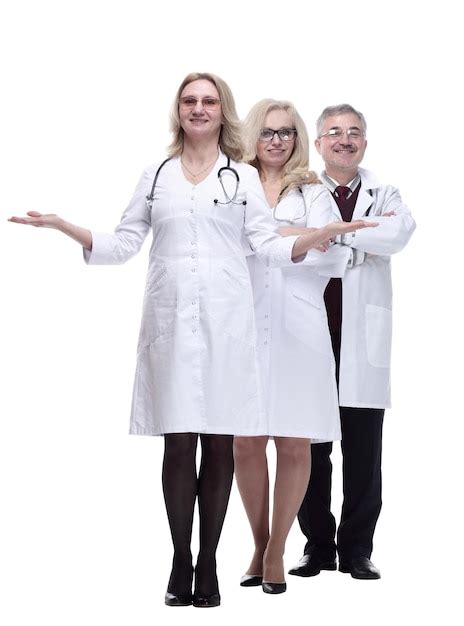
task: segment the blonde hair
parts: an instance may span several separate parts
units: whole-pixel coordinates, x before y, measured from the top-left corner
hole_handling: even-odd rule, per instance
[[[245,134],[245,160],[259,170],[261,170],[256,148],[260,133],[265,124],[265,120],[268,113],[274,110],[282,110],[287,112],[292,119],[297,132],[293,151],[289,159],[283,168],[284,172],[280,197],[292,189],[304,184],[311,184],[320,182],[316,173],[309,170],[309,139],[305,123],[291,102],[283,100],[263,99],[254,105],[248,114],[244,122]]]
[[[244,151],[242,136],[242,127],[236,111],[235,102],[231,90],[225,81],[216,75],[209,73],[189,73],[181,83],[177,91],[170,115],[170,127],[173,137],[172,141],[168,148],[168,153],[169,157],[177,157],[182,154],[184,142],[184,132],[181,126],[178,109],[179,105],[179,99],[184,88],[189,84],[197,80],[207,80],[215,86],[218,92],[221,103],[223,120],[219,140],[219,145],[223,153],[235,161],[243,161]]]

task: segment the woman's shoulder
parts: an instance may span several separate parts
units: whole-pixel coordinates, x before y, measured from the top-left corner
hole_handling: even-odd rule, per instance
[[[318,183],[313,183],[305,184],[301,185],[301,189],[303,193],[307,196],[312,195],[310,196],[316,197],[320,195],[325,195],[329,193],[326,187],[322,183],[316,182]]]

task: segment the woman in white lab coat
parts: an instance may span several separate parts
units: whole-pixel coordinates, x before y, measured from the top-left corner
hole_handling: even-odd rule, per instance
[[[326,275],[342,275],[346,266],[346,254],[339,263],[336,248],[329,251],[311,251],[303,262],[292,267],[272,269],[266,261],[254,256],[248,258],[254,294],[258,349],[267,428],[257,437],[235,437],[234,446],[236,481],[251,525],[255,543],[255,551],[249,567],[241,582],[242,586],[262,585],[266,593],[280,593],[285,590],[283,559],[286,538],[305,494],[310,474],[310,441],[341,439],[334,361],[323,297],[328,278],[317,273],[324,265]],[[269,214],[273,216],[276,226],[305,226],[317,228],[330,222],[332,218],[330,195],[313,172],[308,171],[309,149],[307,132],[303,121],[291,103],[267,99],[257,103],[250,111],[245,124],[249,161],[257,167],[267,200]],[[269,436],[273,436],[277,454],[277,462],[271,530],[269,530],[269,483],[266,450]]]
[[[173,566],[164,602],[171,606],[219,606],[220,600],[216,571],[215,555],[229,498],[233,472],[232,434],[251,435],[261,431],[263,416],[260,410],[252,293],[242,240],[244,234],[259,255],[277,265],[292,264],[292,259],[331,236],[364,225],[352,223],[347,227],[337,224],[300,237],[283,238],[276,234],[265,210],[265,202],[257,173],[251,166],[239,163],[243,156],[241,134],[233,97],[226,83],[212,74],[188,74],[178,89],[170,118],[173,140],[168,152],[170,159],[145,170],[114,234],[93,232],[67,222],[57,216],[30,212],[26,218],[14,217],[11,221],[58,229],[81,243],[88,264],[121,264],[138,252],[149,231],[153,232],[138,348],[130,433],[145,435],[164,435],[163,488],[174,548]],[[194,507],[197,497],[200,517],[200,548],[194,570],[190,548]],[[202,450],[201,466],[197,474],[195,451],[200,437]],[[192,595],[193,572],[195,581]]]

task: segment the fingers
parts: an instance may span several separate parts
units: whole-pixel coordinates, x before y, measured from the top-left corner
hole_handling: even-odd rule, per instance
[[[366,228],[375,227],[379,225],[379,223],[378,222],[374,222],[363,220],[357,220],[347,223],[352,225],[350,226],[353,226],[353,230],[356,230]]]
[[[29,225],[38,226],[43,226],[43,222],[41,214],[39,214],[36,216],[27,217],[13,216],[7,220],[14,223]],[[28,212],[28,216],[29,214],[35,212]]]

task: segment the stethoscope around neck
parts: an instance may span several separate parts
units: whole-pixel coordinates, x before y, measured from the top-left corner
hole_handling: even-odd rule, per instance
[[[291,217],[286,216],[280,217],[278,216],[279,200],[272,211],[274,220],[281,222],[292,222],[301,219],[307,215],[307,208],[305,196],[302,188],[298,185],[298,190],[300,193],[302,202],[301,204],[303,211],[296,215],[291,215]]]
[[[215,205],[228,205],[230,204],[247,206],[247,200],[236,201],[240,183],[240,178],[238,172],[234,168],[230,166],[230,158],[228,155],[227,160],[227,165],[220,168],[217,173],[218,178],[224,194],[225,202],[221,202],[217,197],[213,201]],[[166,158],[161,164],[156,172],[151,189],[150,194],[146,196],[146,205],[149,211],[153,207],[155,189],[160,172],[164,165],[172,158]],[[235,189],[232,197],[228,194],[223,181],[223,177],[226,173],[230,173],[234,177]]]

